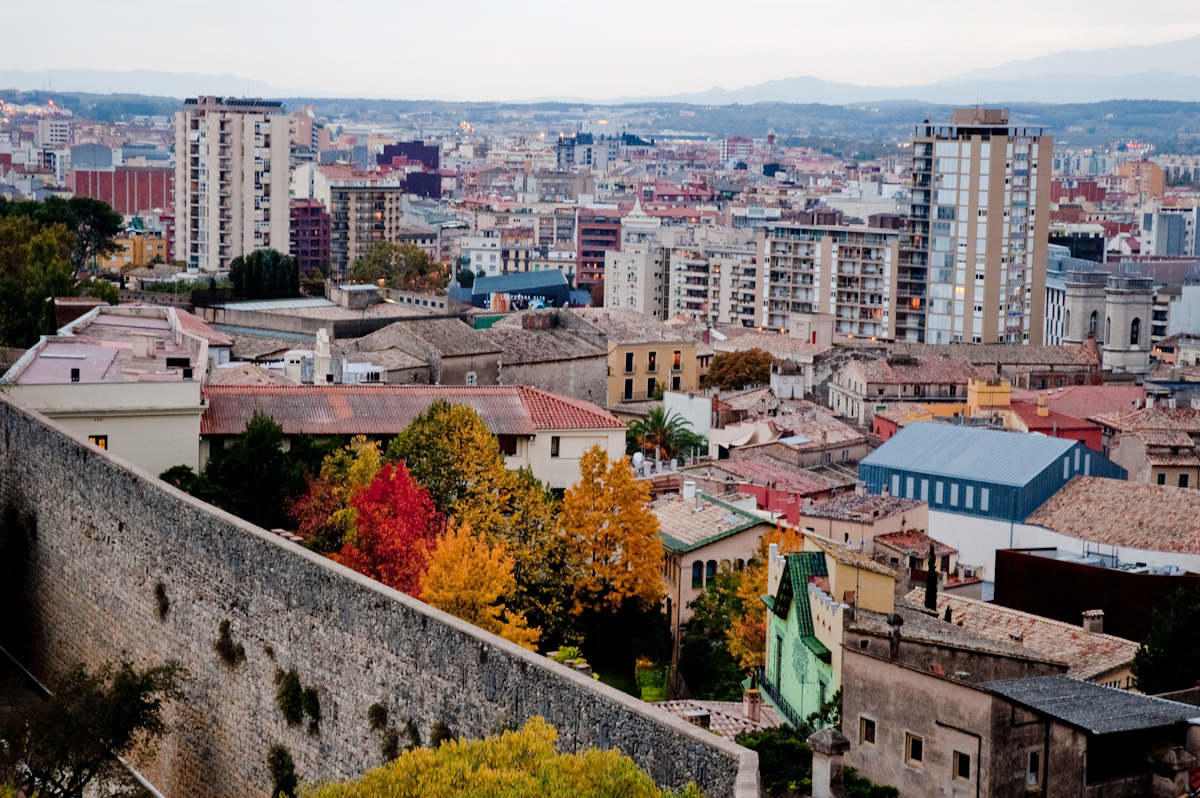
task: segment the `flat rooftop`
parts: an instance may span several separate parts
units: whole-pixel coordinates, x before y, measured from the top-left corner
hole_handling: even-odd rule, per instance
[[[4,377],[4,382],[21,385],[67,384],[73,383],[162,382],[183,381],[184,362],[199,380],[199,351],[176,341],[176,334],[164,309],[129,309],[123,313],[114,308],[103,307],[94,317],[90,314],[62,331],[71,333],[48,337],[27,352]],[[151,356],[135,356],[136,336],[154,336],[154,348]],[[78,369],[78,380],[73,379],[72,371]]]

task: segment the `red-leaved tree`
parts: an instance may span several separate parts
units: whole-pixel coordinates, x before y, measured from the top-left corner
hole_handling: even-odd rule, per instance
[[[428,491],[412,479],[403,463],[384,466],[373,480],[353,497],[351,504],[356,512],[353,527],[340,551],[332,556],[336,561],[398,590],[417,596],[420,591],[419,581],[426,567],[428,553],[444,525],[443,516],[436,509]]]

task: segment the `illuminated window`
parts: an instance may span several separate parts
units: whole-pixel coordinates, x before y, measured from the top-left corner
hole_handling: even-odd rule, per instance
[[[108,446],[108,435],[88,435],[88,441],[99,448],[107,450]]]

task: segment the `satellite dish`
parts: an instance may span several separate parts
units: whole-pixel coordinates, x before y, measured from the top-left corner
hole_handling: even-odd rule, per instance
[[[632,456],[632,464],[635,469],[640,469],[643,464],[644,460],[644,455],[640,452],[635,452]]]

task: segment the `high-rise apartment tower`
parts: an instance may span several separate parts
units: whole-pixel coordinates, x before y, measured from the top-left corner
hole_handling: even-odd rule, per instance
[[[184,109],[176,114],[176,171],[175,194],[176,239],[175,257],[209,272],[228,269],[234,257],[269,247],[286,254],[289,250],[289,120],[280,102],[205,96],[184,101]]]
[[[908,234],[902,246],[897,280],[896,339],[927,342],[1042,343],[1053,139],[1040,128],[1009,126],[1007,110],[971,108],[953,111],[951,125],[919,125],[913,141],[913,166]]]

